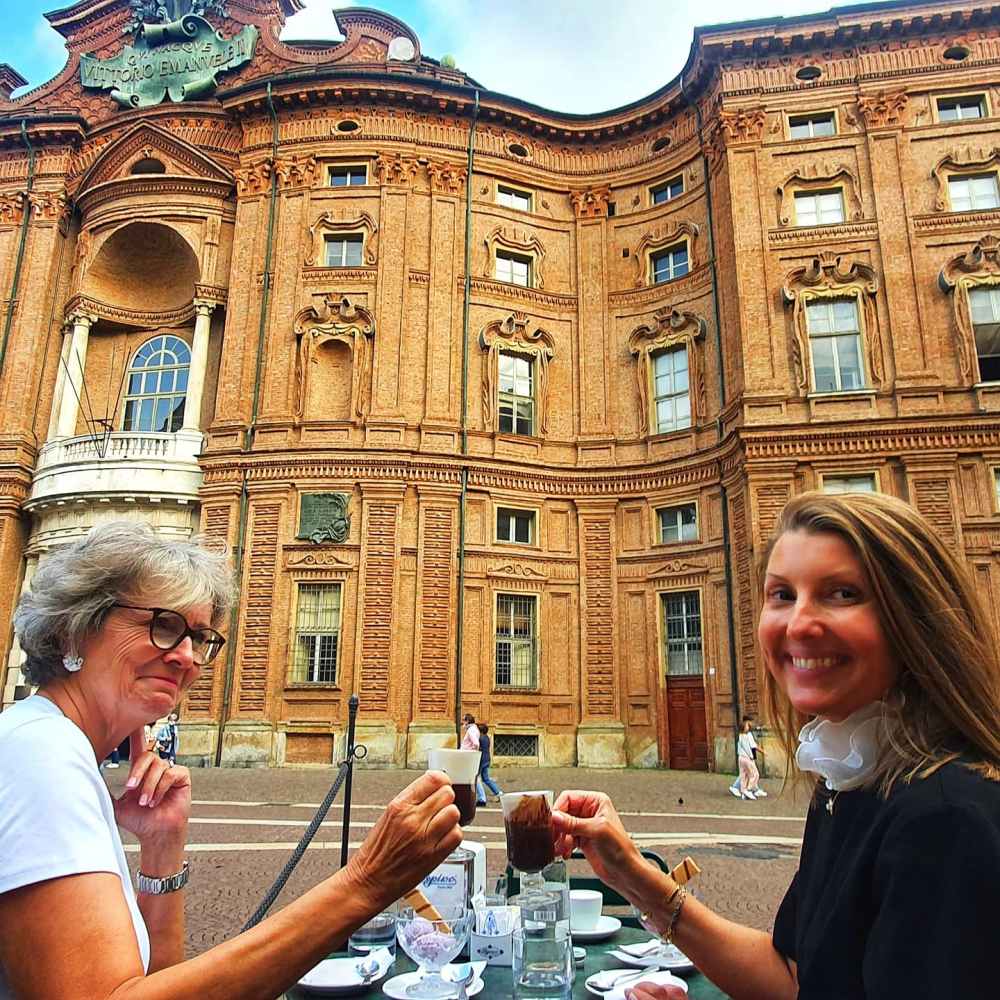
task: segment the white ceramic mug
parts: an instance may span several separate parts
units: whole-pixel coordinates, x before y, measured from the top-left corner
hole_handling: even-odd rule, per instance
[[[572,930],[581,931],[588,931],[594,929],[601,915],[603,900],[601,892],[595,890],[579,889],[570,889],[570,921]]]

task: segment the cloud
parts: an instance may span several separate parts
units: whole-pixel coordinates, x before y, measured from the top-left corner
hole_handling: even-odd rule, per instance
[[[333,10],[353,6],[352,0],[305,0],[305,9],[295,14],[287,20],[280,37],[283,41],[312,39],[321,40],[336,40],[344,37],[337,26]]]

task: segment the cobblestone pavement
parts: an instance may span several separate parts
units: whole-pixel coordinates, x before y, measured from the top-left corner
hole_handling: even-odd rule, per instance
[[[779,795],[780,781],[762,782],[770,797],[753,803],[736,799],[727,792],[731,776],[689,772],[649,770],[497,769],[493,772],[498,784],[506,790],[585,787],[610,793],[634,837],[673,863],[690,853],[704,869],[696,888],[706,902],[726,917],[763,929],[770,929],[776,908],[796,868],[806,809],[806,797],[789,789]],[[248,770],[211,768],[193,770],[195,804],[189,834],[191,880],[187,893],[187,952],[193,956],[235,934],[254,910],[282,868],[337,774],[333,768]],[[338,869],[342,827],[342,793],[274,908],[278,908]],[[359,844],[385,803],[418,774],[414,771],[359,769],[355,774],[350,842]],[[466,835],[486,843],[489,875],[500,873],[506,862],[502,816],[497,805],[481,808]],[[120,791],[128,771],[124,768],[106,773],[114,794]],[[133,848],[128,855],[133,867],[138,859]]]

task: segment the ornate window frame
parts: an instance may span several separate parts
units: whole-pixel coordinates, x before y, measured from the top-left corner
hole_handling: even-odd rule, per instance
[[[844,394],[882,389],[885,379],[884,351],[875,302],[879,282],[871,265],[856,261],[847,266],[843,255],[826,251],[813,258],[809,265],[790,271],[780,292],[785,303],[792,306],[793,354],[797,386],[802,395],[808,395],[812,369],[806,310],[807,303],[818,300],[851,299],[856,300],[867,386],[859,390],[846,390]]]
[[[694,313],[667,307],[654,312],[654,323],[641,325],[632,331],[628,341],[630,353],[636,358],[636,374],[640,405],[640,417],[645,436],[654,436],[660,433],[654,425],[653,400],[654,357],[661,352],[680,346],[685,347],[688,355],[689,395],[691,410],[691,429],[695,427],[706,414],[706,394],[703,352],[700,346],[704,341],[707,328],[706,320]]]
[[[652,256],[659,251],[686,241],[688,247],[689,275],[701,264],[697,246],[700,229],[697,224],[686,221],[680,221],[669,230],[643,234],[635,248],[634,257],[638,272],[635,282],[635,287],[655,287],[652,278]]]
[[[936,212],[952,212],[949,188],[949,178],[978,173],[996,172],[1000,180],[1000,148],[996,147],[989,149],[974,149],[970,147],[956,147],[938,161],[930,173],[938,186],[934,206]]]
[[[484,239],[486,251],[483,276],[495,281],[495,260],[498,247],[509,252],[522,256],[531,257],[531,282],[529,287],[540,289],[544,287],[543,266],[546,253],[543,243],[532,233],[520,232],[515,228],[511,233],[502,225],[494,228]]]
[[[794,197],[796,193],[817,192],[833,188],[841,188],[844,206],[844,223],[862,220],[864,216],[863,204],[860,196],[861,186],[857,173],[843,163],[819,163],[800,167],[788,174],[776,190],[778,225],[783,228],[795,227]]]
[[[970,288],[1000,285],[1000,237],[989,234],[981,238],[969,251],[951,258],[941,269],[938,284],[944,294],[952,293],[952,306],[955,319],[955,341],[961,373],[969,386],[981,383],[969,295]]]
[[[365,308],[353,305],[347,296],[328,295],[314,297],[314,305],[299,311],[294,318],[293,329],[297,340],[294,412],[297,425],[304,420],[311,366],[320,362],[317,353],[320,347],[329,343],[344,343],[351,350],[353,373],[351,397],[352,422],[359,426],[365,421],[371,404],[373,339],[375,334],[374,316]]]
[[[362,256],[363,266],[372,267],[377,265],[378,241],[378,225],[369,213],[363,212],[354,217],[344,218],[331,210],[319,216],[309,228],[309,236],[307,242],[307,253],[303,266],[325,268],[325,241],[328,236],[347,236],[361,233],[363,237]]]
[[[540,327],[530,330],[528,315],[516,311],[503,320],[497,320],[485,325],[480,334],[480,347],[486,354],[482,387],[483,428],[493,433],[499,433],[499,411],[498,402],[499,380],[499,354],[503,352],[521,355],[533,359],[535,371],[535,429],[538,436],[546,436],[548,429],[549,405],[548,366],[555,356],[555,343],[551,334]]]

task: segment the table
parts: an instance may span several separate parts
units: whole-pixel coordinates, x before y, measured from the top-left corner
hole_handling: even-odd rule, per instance
[[[608,951],[621,945],[649,939],[649,934],[638,929],[623,927],[611,940],[593,944],[587,947],[587,958],[584,968],[577,968],[573,992],[574,1000],[585,998],[595,999],[584,985],[585,980],[593,973],[607,969],[625,967],[616,958],[607,955]],[[504,966],[487,966],[484,976],[485,988],[474,1000],[513,1000],[511,968]],[[728,1000],[727,996],[698,972],[684,977],[688,984],[690,1000]],[[411,962],[399,946],[393,976],[413,970],[417,967]],[[316,1000],[317,995],[294,987],[278,1000]],[[373,989],[367,996],[373,998],[384,997],[380,990]]]

